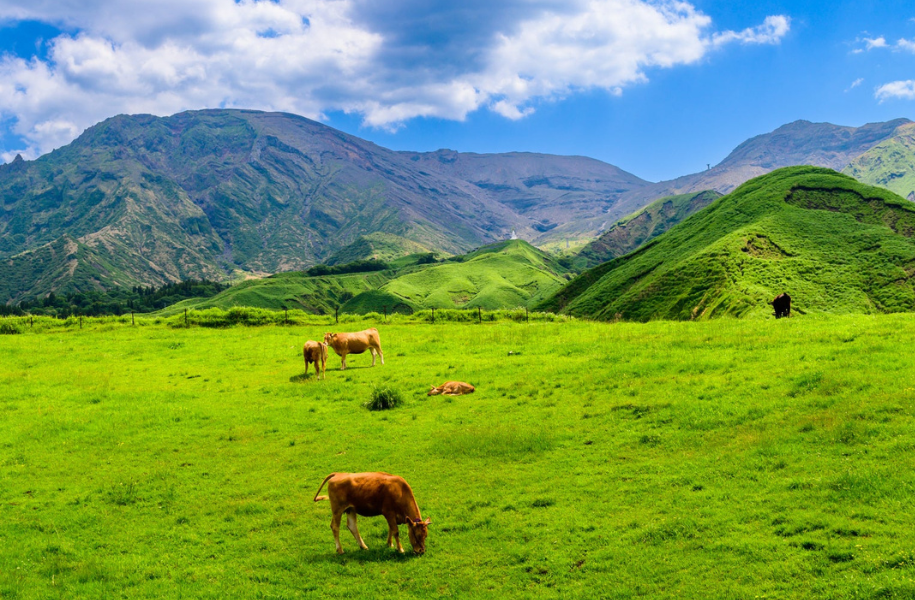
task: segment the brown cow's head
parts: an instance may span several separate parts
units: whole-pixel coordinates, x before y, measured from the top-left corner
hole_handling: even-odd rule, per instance
[[[332,344],[333,340],[336,335],[336,333],[325,333],[323,342],[326,345]]]
[[[422,554],[425,552],[425,542],[428,531],[428,526],[432,520],[428,518],[423,521],[419,519],[413,520],[408,517],[407,521],[409,532],[409,539],[415,553]]]
[[[439,395],[443,392],[442,391],[441,387],[439,387],[431,386],[430,390],[427,394],[427,396]]]

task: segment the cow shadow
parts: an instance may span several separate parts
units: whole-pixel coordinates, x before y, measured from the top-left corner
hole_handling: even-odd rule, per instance
[[[308,374],[302,373],[293,376],[288,379],[292,383],[305,383],[310,382],[317,381],[315,373],[309,372]]]
[[[401,563],[421,557],[416,554],[407,546],[404,554],[383,545],[379,547],[366,550],[352,549],[346,549],[345,553],[341,555],[335,553],[332,546],[329,552],[302,557],[302,562],[313,564],[344,564],[348,562],[359,563]]]

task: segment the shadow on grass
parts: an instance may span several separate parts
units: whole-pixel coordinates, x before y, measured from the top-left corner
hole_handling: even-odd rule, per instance
[[[331,544],[330,550],[324,553],[303,557],[303,562],[312,564],[327,563],[337,564],[350,562],[363,563],[405,562],[420,557],[407,547],[403,554],[393,549],[383,546],[379,548],[371,548],[367,550],[347,549],[341,556],[335,553]]]
[[[289,378],[290,383],[305,383],[311,381],[316,381],[316,374],[314,373],[304,374],[306,373],[300,373]]]

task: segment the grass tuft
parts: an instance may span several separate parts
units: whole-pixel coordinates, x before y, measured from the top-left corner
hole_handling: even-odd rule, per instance
[[[376,411],[392,409],[403,404],[403,399],[401,393],[397,390],[389,386],[373,387],[371,398],[362,405],[369,410]]]

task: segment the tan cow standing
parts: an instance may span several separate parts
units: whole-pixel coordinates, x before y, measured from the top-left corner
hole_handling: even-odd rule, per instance
[[[430,396],[443,394],[446,395],[460,395],[473,393],[475,390],[474,386],[468,383],[457,381],[449,381],[439,386],[432,386],[427,395]]]
[[[357,528],[357,515],[367,517],[384,516],[389,526],[388,547],[396,547],[402,554],[404,550],[400,541],[398,525],[404,523],[408,525],[410,542],[416,554],[424,553],[430,519],[423,520],[411,488],[403,478],[383,472],[367,473],[332,473],[325,478],[315,495],[314,501],[330,500],[332,515],[331,527],[338,555],[344,552],[339,539],[340,522],[343,514],[347,514],[347,526],[362,549],[368,549]],[[328,496],[317,496],[326,483],[328,491]]]
[[[372,366],[375,366],[376,355],[380,357],[382,366],[384,363],[383,354],[381,349],[378,329],[371,328],[363,331],[348,333],[325,333],[324,343],[333,348],[336,353],[342,358],[341,370],[347,369],[346,358],[348,354],[362,354],[368,349],[372,355]]]
[[[310,340],[305,343],[303,350],[303,354],[305,365],[305,376],[307,376],[308,368],[309,363],[314,363],[316,372],[316,379],[320,379],[323,372],[326,380],[327,344]]]

